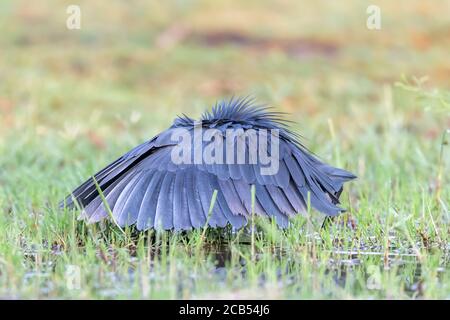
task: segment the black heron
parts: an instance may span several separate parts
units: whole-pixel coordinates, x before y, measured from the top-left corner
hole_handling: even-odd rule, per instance
[[[83,183],[61,202],[61,206],[71,208],[78,206],[82,208],[81,218],[90,223],[111,217],[121,227],[135,225],[138,230],[154,229],[165,230],[186,230],[203,227],[206,223],[211,227],[224,227],[229,224],[236,229],[246,225],[252,214],[274,218],[279,227],[284,228],[289,225],[289,217],[307,211],[308,204],[328,216],[335,216],[346,210],[338,206],[344,183],[355,178],[352,173],[323,163],[300,143],[300,136],[289,129],[289,121],[283,119],[282,113],[270,111],[268,107],[254,105],[250,99],[230,99],[216,104],[211,111],[203,114],[199,122],[184,115],[176,118],[171,127],[123,155]],[[268,167],[268,161],[258,161],[261,148],[275,164],[273,172],[264,172]],[[196,153],[201,159],[208,147],[213,161],[195,161]],[[213,129],[210,139],[196,137],[196,132],[202,132]],[[185,149],[179,147],[182,135],[188,137],[184,144]],[[266,146],[252,142],[252,137],[266,142]],[[177,152],[183,161],[173,159]],[[219,162],[219,152],[225,161]],[[252,198],[252,184],[255,191]]]

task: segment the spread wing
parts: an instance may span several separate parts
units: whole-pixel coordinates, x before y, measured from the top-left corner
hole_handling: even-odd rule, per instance
[[[204,226],[207,222],[212,227],[223,227],[229,224],[236,228],[244,226],[252,213],[251,185],[255,185],[256,194],[255,205],[255,214],[274,218],[280,227],[288,227],[289,216],[306,212],[308,199],[312,207],[327,215],[335,216],[344,210],[337,206],[344,182],[356,178],[352,173],[325,164],[297,144],[285,138],[280,139],[280,155],[278,159],[278,171],[272,175],[263,175],[261,163],[247,163],[251,153],[250,145],[245,143],[246,164],[229,163],[221,164],[174,164],[171,156],[176,144],[170,137],[175,129],[171,128],[149,141],[135,148],[109,165],[94,176],[117,223],[121,226],[136,225],[140,231],[151,228],[169,230],[187,230]],[[72,208],[77,202],[83,209],[81,217],[90,222],[96,222],[108,217],[108,213],[95,185],[94,180],[90,178],[68,196],[62,204]],[[217,190],[217,197],[208,220],[208,215],[214,190]],[[207,143],[202,141],[204,149]]]

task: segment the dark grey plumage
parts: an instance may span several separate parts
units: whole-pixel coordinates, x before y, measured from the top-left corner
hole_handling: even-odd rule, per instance
[[[251,215],[251,185],[256,185],[255,214],[274,218],[279,226],[284,228],[288,226],[290,216],[306,212],[308,195],[312,207],[328,216],[334,216],[345,210],[337,206],[344,183],[356,177],[349,172],[327,165],[311,154],[299,141],[299,136],[288,129],[288,121],[283,120],[281,113],[269,111],[267,107],[253,105],[250,99],[232,99],[218,104],[209,112],[204,113],[201,120],[204,128],[214,128],[225,134],[226,129],[279,129],[280,143],[279,172],[274,175],[260,175],[260,164],[183,164],[175,165],[171,160],[171,152],[177,143],[171,140],[173,130],[184,128],[193,133],[196,122],[187,116],[177,117],[170,128],[148,141],[136,147],[94,175],[111,210],[115,221],[121,226],[135,225],[140,231],[151,228],[160,229],[187,230],[204,226],[207,221],[211,227],[223,227],[229,224],[236,228],[244,226]],[[96,222],[109,217],[92,177],[74,190],[60,205],[73,208],[76,203],[84,209],[80,217],[89,222]],[[214,190],[219,191],[209,221],[208,214]],[[249,146],[245,145],[246,160],[249,156]]]

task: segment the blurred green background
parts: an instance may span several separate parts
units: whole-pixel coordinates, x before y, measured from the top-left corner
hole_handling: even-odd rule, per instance
[[[72,132],[75,126],[80,139],[87,139],[100,147],[110,146],[112,133],[120,137],[123,131],[134,130],[141,140],[169,125],[174,115],[181,112],[195,116],[219,99],[233,95],[253,95],[260,101],[292,113],[303,134],[314,141],[327,134],[327,119],[332,117],[340,137],[344,142],[357,136],[371,124],[384,95],[383,84],[391,85],[403,76],[428,77],[430,86],[449,88],[450,84],[450,36],[449,1],[376,1],[381,8],[382,22],[381,30],[366,29],[367,7],[373,2],[359,0],[342,2],[320,1],[110,1],[51,1],[2,1],[0,5],[0,87],[1,133],[34,128],[38,137],[45,138],[54,129]],[[66,7],[75,3],[81,7],[81,30],[66,29]],[[405,120],[413,124],[418,118],[413,105],[404,105],[412,110]],[[138,123],[125,130],[122,123],[130,120]],[[27,120],[22,119],[21,113],[27,114]]]

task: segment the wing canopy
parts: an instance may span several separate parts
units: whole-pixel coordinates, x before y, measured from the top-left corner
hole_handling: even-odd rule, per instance
[[[150,140],[136,147],[97,173],[73,191],[61,204],[70,208],[79,205],[82,209],[81,218],[89,222],[96,222],[108,217],[107,210],[94,183],[95,178],[117,223],[121,226],[135,225],[140,231],[151,228],[169,230],[186,230],[202,227],[207,223],[212,227],[223,227],[229,224],[235,228],[245,226],[251,214],[251,185],[256,186],[255,214],[274,218],[280,227],[288,227],[290,216],[307,212],[308,198],[312,207],[329,216],[334,216],[345,210],[337,206],[344,183],[355,178],[350,172],[330,166],[322,162],[299,143],[295,134],[291,133],[275,113],[267,113],[264,108],[253,108],[247,104],[231,100],[228,106],[217,107],[203,117],[202,129],[216,128],[222,142],[214,151],[221,150],[223,162],[217,163],[194,162],[194,152],[204,152],[213,141],[201,141],[200,145],[194,141],[194,130],[197,124],[187,117],[177,119],[172,127]],[[262,131],[257,129],[279,129],[278,157],[274,157],[277,169],[273,174],[265,175],[262,170],[268,165],[250,160],[260,148],[255,149],[244,135],[250,130],[255,130],[258,139],[267,138]],[[172,139],[174,132],[181,128],[189,133],[192,154],[188,163],[174,164],[173,153],[178,143]],[[239,140],[241,148],[239,154],[244,154],[245,162],[238,162],[238,148],[227,149],[227,142],[237,146]],[[241,130],[241,135],[230,137],[226,134],[228,129]],[[209,209],[214,190],[219,191],[211,213]],[[267,139],[267,157],[274,155],[271,142]],[[233,155],[227,158],[232,149]]]

